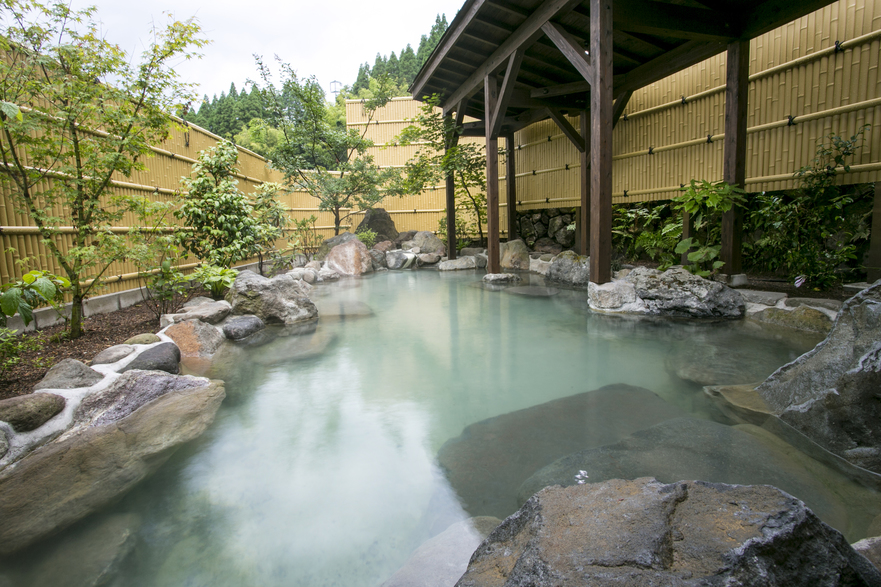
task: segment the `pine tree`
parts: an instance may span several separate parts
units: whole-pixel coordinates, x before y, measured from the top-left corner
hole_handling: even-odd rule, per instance
[[[369,64],[366,62],[360,66],[356,80],[351,89],[352,94],[357,95],[360,90],[369,88],[370,68]]]
[[[386,67],[385,72],[396,85],[399,85],[401,77],[398,58],[393,50],[386,63]]]
[[[370,77],[378,79],[379,78],[386,73],[386,59],[378,52],[373,66],[370,72]]]
[[[416,54],[409,43],[402,52],[399,60],[400,80],[399,85],[404,88],[409,87],[418,72],[419,68],[417,61]]]

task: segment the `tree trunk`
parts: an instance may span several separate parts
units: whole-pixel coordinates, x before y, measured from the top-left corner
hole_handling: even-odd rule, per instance
[[[72,339],[78,338],[84,334],[83,329],[83,322],[84,316],[83,303],[84,297],[79,291],[79,287],[75,287],[72,303],[69,329],[70,337]]]
[[[339,211],[339,208],[333,210],[334,216],[334,236],[338,236],[339,234],[341,222]]]

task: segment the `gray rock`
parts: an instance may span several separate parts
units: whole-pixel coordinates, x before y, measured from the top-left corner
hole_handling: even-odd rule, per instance
[[[172,374],[177,374],[180,370],[180,365],[181,353],[176,344],[169,342],[165,342],[145,350],[119,372],[125,372],[133,370],[162,371]]]
[[[74,359],[64,359],[49,369],[43,379],[34,386],[34,391],[45,389],[71,389],[89,387],[97,383],[103,379],[103,375],[93,370],[81,362]]]
[[[355,233],[368,229],[374,231],[377,235],[376,242],[387,241],[393,241],[397,238],[399,234],[391,217],[385,209],[379,208],[375,208],[366,210],[364,217],[357,227]]]
[[[342,233],[324,241],[313,257],[317,260],[323,260],[332,249],[337,246],[353,240],[357,240],[357,236],[346,231]]]
[[[803,455],[762,428],[748,424],[728,426],[705,420],[678,418],[638,431],[616,443],[573,453],[541,469],[521,485],[518,496],[521,504],[537,491],[549,485],[575,485],[580,471],[586,471],[589,483],[650,476],[669,483],[681,478],[696,478],[710,482],[767,485],[778,487],[804,501],[825,522],[845,532],[855,533],[855,525],[863,523],[852,518],[849,508],[855,503],[876,501],[869,490],[849,481],[839,473]]]
[[[439,262],[441,258],[441,256],[435,253],[422,253],[417,255],[417,259],[420,265],[433,265]]]
[[[391,250],[386,253],[386,265],[389,270],[402,270],[408,268],[413,263],[417,256],[409,252],[401,250]]]
[[[395,243],[391,240],[384,240],[386,241],[377,242],[374,246],[372,250],[379,251],[377,252],[385,253],[391,250],[395,249]]]
[[[452,587],[467,569],[471,555],[480,544],[501,522],[498,518],[488,517],[476,517],[453,524],[443,532],[422,544],[410,557],[402,568],[395,573],[382,587]]]
[[[322,265],[321,261],[316,260],[312,260],[307,263],[304,267],[305,268],[314,270],[316,273],[319,272],[322,267]]]
[[[369,250],[369,253],[372,260],[373,270],[376,271],[387,267],[386,256],[386,252],[376,248]],[[385,242],[391,244],[390,240]]]
[[[341,275],[358,276],[369,273],[373,271],[373,258],[364,244],[357,238],[336,246],[330,250],[325,259],[325,268],[336,272]]]
[[[161,341],[162,339],[155,334],[151,333],[144,333],[135,336],[125,341],[123,344],[130,345],[143,345],[156,343]]]
[[[140,517],[135,514],[111,514],[98,521],[76,529],[61,542],[53,545],[49,551],[42,554],[36,564],[32,564],[30,584],[36,586],[43,585],[57,587],[96,587],[110,584],[117,575],[123,562],[134,549],[137,543],[137,531],[141,524]]]
[[[477,549],[457,587],[590,585],[598,587],[628,585],[637,586],[760,585],[764,586],[821,585],[881,585],[881,573],[855,552],[840,533],[820,521],[804,504],[774,487],[713,484],[700,481],[678,481],[667,485],[646,477],[633,481],[615,480],[604,483],[548,488],[531,498],[518,512],[504,521]]]
[[[404,242],[412,240],[415,235],[418,232],[414,230],[409,230],[411,231],[407,231],[399,233],[398,237],[394,239],[394,243],[400,247]]]
[[[121,344],[112,346],[100,352],[92,359],[91,364],[93,365],[114,363],[128,356],[136,350],[132,345],[126,344]]]
[[[478,247],[466,247],[458,251],[458,255],[462,257],[471,256],[475,256],[479,254],[486,254],[486,249]]]
[[[682,416],[683,412],[665,401],[651,391],[626,385],[610,385],[600,389],[567,397],[472,424],[465,428],[461,435],[446,442],[438,452],[438,462],[447,473],[448,480],[471,515],[491,515],[502,519],[514,512],[521,503],[517,497],[518,486],[539,469],[559,458],[574,451],[616,442],[636,431],[669,419]]]
[[[739,291],[746,302],[760,304],[770,306],[774,306],[782,299],[786,298],[788,294],[777,292],[757,291],[755,290],[739,289]]]
[[[555,242],[559,243],[564,249],[569,249],[573,247],[575,243],[575,231],[567,228],[562,228],[554,233],[553,233]]]
[[[858,541],[852,545],[853,549],[870,561],[877,569],[881,569],[881,537],[872,537]]]
[[[529,270],[530,264],[529,252],[525,243],[518,239],[500,244],[500,265],[502,269],[509,270]]]
[[[595,310],[609,312],[630,312],[637,313],[645,311],[645,304],[637,297],[635,286],[630,282],[623,279],[618,279],[599,285],[592,282],[588,284],[588,299],[590,308]]]
[[[832,321],[825,313],[810,307],[803,305],[791,310],[786,310],[775,308],[767,308],[760,312],[751,315],[750,320],[763,323],[776,325],[803,331],[816,332],[824,334],[830,332],[832,325]]]
[[[0,427],[0,459],[7,454],[9,447],[8,439],[5,431]]]
[[[246,270],[239,273],[228,294],[228,299],[233,307],[233,314],[238,315],[250,314],[255,315],[268,324],[278,323],[289,324],[316,319],[318,315],[315,306],[308,296],[313,287],[307,283],[296,280],[289,275],[285,274],[268,279]]]
[[[185,302],[181,307],[185,309],[209,303],[213,303],[215,300],[209,297],[203,296],[196,296]]]
[[[535,227],[530,217],[528,216],[522,216],[519,221],[519,236],[525,239],[535,239]]]
[[[518,283],[523,280],[517,275],[509,273],[500,273],[496,274],[487,274],[483,276],[483,282],[491,284],[503,284]]]
[[[434,253],[440,255],[444,255],[447,246],[433,233],[428,231],[419,231],[414,234],[411,240],[414,246],[419,248],[421,253]]]
[[[0,420],[8,423],[17,432],[25,432],[36,429],[63,410],[66,404],[65,397],[49,393],[33,393],[31,394],[0,400]]]
[[[223,324],[223,332],[226,338],[233,340],[241,340],[265,328],[265,324],[259,317],[252,315],[235,316]]]
[[[637,295],[645,305],[645,312],[649,314],[675,316],[739,318],[743,316],[745,311],[745,302],[739,292],[721,283],[708,280],[692,274],[684,269],[676,267],[671,268],[664,272],[643,267],[636,267],[624,279],[634,285]]]
[[[218,328],[212,325],[196,319],[192,319],[173,324],[164,330],[164,334],[172,339],[179,349],[182,357],[201,357],[206,358],[212,356],[224,342],[224,336]]]
[[[843,304],[839,300],[815,298],[787,298],[785,302],[784,302],[787,307],[796,308],[802,306],[809,306],[817,308],[822,308],[836,312],[840,310]]]
[[[778,370],[756,389],[779,417],[825,448],[859,466],[881,474],[881,406],[877,400],[877,391],[881,384],[881,284],[877,284],[861,292],[845,302],[828,336],[812,350]]]
[[[322,267],[318,273],[318,282],[336,281],[340,279],[340,274],[332,269],[326,267]]]
[[[0,555],[8,555],[68,526],[117,499],[164,463],[177,446],[200,435],[212,421],[224,395],[222,383],[199,379],[199,386],[167,392],[124,416],[126,402],[113,404],[118,411],[113,420],[103,425],[87,425],[70,431],[58,439],[35,450],[11,467],[7,467],[0,474]],[[98,423],[114,407],[110,408],[98,417]]]
[[[287,273],[296,280],[301,280],[311,284],[316,282],[318,278],[318,274],[319,270],[303,267],[295,268]]]
[[[547,279],[576,286],[587,286],[590,277],[589,272],[589,257],[580,256],[571,251],[564,251],[556,256],[552,261],[546,275]]]
[[[549,260],[543,260],[540,258],[530,258],[530,266],[529,268],[530,272],[540,274],[538,275],[546,276],[551,264]]]
[[[563,251],[563,247],[552,239],[547,237],[543,237],[536,240],[533,246],[533,251],[554,255],[558,255]]]
[[[563,229],[568,225],[570,221],[568,217],[564,215],[560,215],[552,218],[548,224],[548,234],[555,235],[559,230]]]
[[[715,344],[695,339],[692,344],[681,345],[671,350],[665,361],[667,370],[681,379],[705,386],[718,385],[756,384],[764,380],[778,368],[781,362],[776,356],[769,354],[767,349],[759,345],[746,345],[727,339],[730,344]]]
[[[488,264],[488,258],[487,254],[483,253],[479,253],[473,256],[477,265],[477,268],[482,269],[486,268]]]
[[[476,269],[478,266],[475,257],[469,256],[463,256],[453,260],[448,260],[439,263],[437,267],[439,271],[452,271],[459,270]]]
[[[231,308],[230,304],[226,301],[222,300],[218,301],[211,300],[211,301],[185,307],[185,312],[175,314],[163,315],[160,321],[160,327],[164,328],[169,325],[189,320],[198,320],[210,324],[216,324],[220,322],[230,314]]]

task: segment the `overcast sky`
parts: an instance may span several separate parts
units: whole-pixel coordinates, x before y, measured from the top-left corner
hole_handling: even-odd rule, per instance
[[[465,0],[289,0],[285,1],[251,0],[73,0],[74,7],[96,6],[106,39],[139,55],[149,41],[151,24],[163,25],[169,12],[179,19],[195,16],[211,44],[203,50],[204,56],[201,60],[183,63],[176,69],[183,80],[200,84],[198,94],[218,95],[234,81],[239,91],[247,78],[257,78],[252,55],[257,52],[270,62],[276,54],[284,61],[289,62],[301,77],[315,75],[327,92],[334,79],[348,85],[355,81],[359,64],[367,61],[372,65],[377,53],[399,52],[408,42],[416,51],[421,35],[429,33],[437,14],[445,14],[449,23]]]

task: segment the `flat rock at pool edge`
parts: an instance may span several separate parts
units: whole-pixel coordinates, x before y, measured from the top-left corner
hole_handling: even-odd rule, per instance
[[[125,341],[123,344],[132,345],[138,344],[139,345],[153,344],[154,343],[161,342],[162,339],[155,334],[149,333],[143,333],[135,336]]]
[[[780,587],[800,585],[847,586],[881,586],[881,574],[868,560],[857,554],[840,533],[819,520],[803,503],[774,487],[713,484],[700,481],[677,481],[666,485],[648,477],[630,481],[617,479],[602,483],[547,488],[528,500],[521,509],[496,528],[475,552],[465,573],[456,586],[473,587],[590,585],[595,587],[663,585],[667,586],[730,585]]]
[[[165,335],[172,339],[179,349],[182,357],[209,357],[214,354],[225,340],[224,334],[216,327],[197,319],[192,319],[173,324],[163,331]]]
[[[34,391],[45,389],[71,389],[89,387],[97,383],[103,379],[103,375],[90,368],[83,363],[74,359],[64,359],[49,369],[43,379],[34,386]]]
[[[831,330],[832,320],[824,313],[816,309],[806,306],[800,306],[793,310],[785,310],[777,308],[767,308],[757,313],[750,315],[749,319],[758,322],[776,325],[803,331],[814,332],[825,334]]]
[[[91,364],[93,365],[114,363],[128,356],[136,350],[131,344],[120,344],[109,347],[100,352],[92,359]]]
[[[614,479],[631,479],[648,476],[667,482],[685,478],[696,478],[711,482],[775,486],[801,499],[827,523],[849,533],[862,522],[852,519],[849,508],[854,504],[881,506],[877,495],[826,466],[806,456],[762,428],[748,424],[728,426],[705,420],[686,417],[666,421],[635,433],[616,443],[574,452],[539,470],[520,487],[517,503],[522,504],[534,493],[550,485],[575,486],[580,471],[586,471],[589,484]]]
[[[469,256],[463,256],[453,260],[441,261],[437,266],[439,271],[448,271],[463,270],[476,269],[478,265],[475,257]]]
[[[518,486],[539,469],[574,451],[616,442],[639,430],[669,419],[681,417],[684,413],[649,390],[622,384],[617,384],[555,400],[529,408],[501,415],[469,425],[461,435],[446,442],[438,451],[438,462],[445,471],[448,480],[462,501],[466,511],[475,516],[487,515],[503,518],[515,511],[521,504],[517,497]]]
[[[224,300],[216,301],[213,300],[183,307],[184,312],[173,314],[165,314],[161,316],[160,325],[163,328],[172,324],[190,320],[198,320],[211,324],[215,324],[221,321],[229,315],[231,308],[230,303]]]
[[[0,420],[8,423],[17,432],[25,432],[36,429],[63,410],[66,404],[65,397],[49,393],[33,393],[31,394],[0,400]]]
[[[134,370],[153,370],[164,371],[171,374],[178,374],[180,370],[180,365],[181,353],[177,345],[171,342],[164,342],[148,349],[144,351],[119,372],[124,372]]]
[[[297,280],[287,274],[277,275],[270,279],[261,276],[251,271],[246,270],[239,273],[229,291],[227,298],[233,308],[232,313],[236,315],[248,314],[257,316],[267,324],[292,324],[316,319],[318,315],[317,309],[308,296],[314,288],[302,280]],[[328,274],[335,272],[322,268],[319,272],[319,277],[325,280],[329,279]]]
[[[264,322],[258,317],[253,315],[234,316],[225,322],[222,327],[224,335],[231,340],[241,340],[265,328]]]

